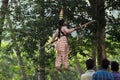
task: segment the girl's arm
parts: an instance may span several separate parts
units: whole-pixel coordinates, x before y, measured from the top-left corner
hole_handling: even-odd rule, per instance
[[[58,35],[58,28],[53,35],[52,37],[52,41],[53,43]]]
[[[66,33],[68,34],[72,33],[72,32],[77,30],[81,28],[79,27],[69,29],[66,27],[63,28]]]

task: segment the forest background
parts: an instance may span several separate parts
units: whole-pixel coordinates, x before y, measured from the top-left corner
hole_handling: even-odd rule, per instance
[[[86,71],[85,62],[87,59],[92,58],[95,60],[96,64],[95,69],[98,70],[102,59],[107,58],[111,61],[115,60],[116,61],[120,62],[119,54],[120,50],[120,1],[118,0],[0,0],[0,80],[80,80],[80,75]],[[68,36],[68,40],[70,49],[69,60],[69,67],[70,71],[61,73],[61,74],[57,72],[54,65],[55,65],[55,58],[56,54],[54,50],[54,44],[45,48],[40,49],[42,47],[50,42],[51,40],[52,35],[54,31],[58,26],[57,24],[59,19],[59,11],[61,7],[62,5],[64,8],[64,17],[68,22],[68,28],[72,28],[76,25],[81,24],[81,25],[92,20],[96,20],[96,22],[89,25],[85,28],[77,31]]]

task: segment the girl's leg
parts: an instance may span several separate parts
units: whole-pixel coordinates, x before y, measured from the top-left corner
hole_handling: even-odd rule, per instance
[[[66,51],[62,53],[62,64],[65,70],[68,70],[68,54],[66,52]]]
[[[61,71],[60,67],[61,65],[61,54],[59,52],[56,57],[55,66],[57,70],[57,71]]]

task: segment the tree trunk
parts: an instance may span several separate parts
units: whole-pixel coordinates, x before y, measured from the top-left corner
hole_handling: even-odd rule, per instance
[[[106,24],[105,15],[104,2],[104,0],[99,0],[99,2],[97,4],[100,6],[97,6],[97,10],[99,11],[96,11],[97,15],[96,16],[98,21],[97,22],[97,27],[98,25],[96,35],[97,39],[96,43],[97,41],[97,46],[98,60],[98,65],[100,65],[102,60],[102,59],[106,58],[105,44],[105,28]]]
[[[45,56],[45,52],[44,48],[39,50],[40,52],[40,66],[38,70],[39,70],[39,74],[41,75],[38,76],[38,80],[45,80],[45,61],[44,60]],[[40,42],[40,47],[44,46],[44,43],[42,42]]]
[[[0,15],[0,48],[1,46],[2,35],[4,23],[5,16],[7,12],[8,8],[8,1],[10,0],[2,0],[2,3]]]
[[[22,76],[22,80],[27,80],[26,73],[25,75],[25,70],[24,66],[21,55],[20,54],[19,48],[17,46],[16,53],[18,59],[18,63],[20,66],[20,71]]]
[[[83,75],[83,71],[79,63],[77,56],[75,56],[74,60],[75,59],[76,66],[77,72],[78,70],[80,77],[82,73]]]
[[[95,66],[94,69],[95,70],[97,70],[96,63],[96,48],[93,49],[91,55],[92,53],[92,59],[93,59],[95,64],[93,65]]]
[[[37,73],[37,79],[40,80],[41,80],[40,75],[40,70],[38,70]]]
[[[45,52],[44,48],[39,50],[40,54],[40,64],[39,67],[40,65],[39,71],[40,73],[39,80],[45,80]],[[44,0],[39,1],[43,4],[40,5],[42,6],[41,15],[42,20],[44,21],[45,15],[45,9]],[[44,46],[46,41],[46,39],[40,39],[40,48]],[[43,26],[44,26],[44,24],[40,25]],[[43,23],[44,23],[44,22],[43,21]]]
[[[105,1],[103,0],[89,0],[90,3],[92,8],[92,13],[93,11],[92,16],[94,20],[95,18],[96,22],[96,28],[97,26],[96,31],[96,42],[97,50],[97,54],[98,58],[97,56],[98,61],[97,59],[98,63],[98,65],[100,65],[102,60],[102,59],[106,58],[105,43],[105,28],[106,24],[105,15],[105,11],[104,7]]]

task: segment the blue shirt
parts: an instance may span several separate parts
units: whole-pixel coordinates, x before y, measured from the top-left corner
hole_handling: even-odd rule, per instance
[[[114,80],[112,73],[110,73],[104,69],[101,69],[97,71],[93,74],[92,79],[93,80]]]
[[[112,72],[114,79],[115,80],[120,80],[120,73],[116,72]]]

